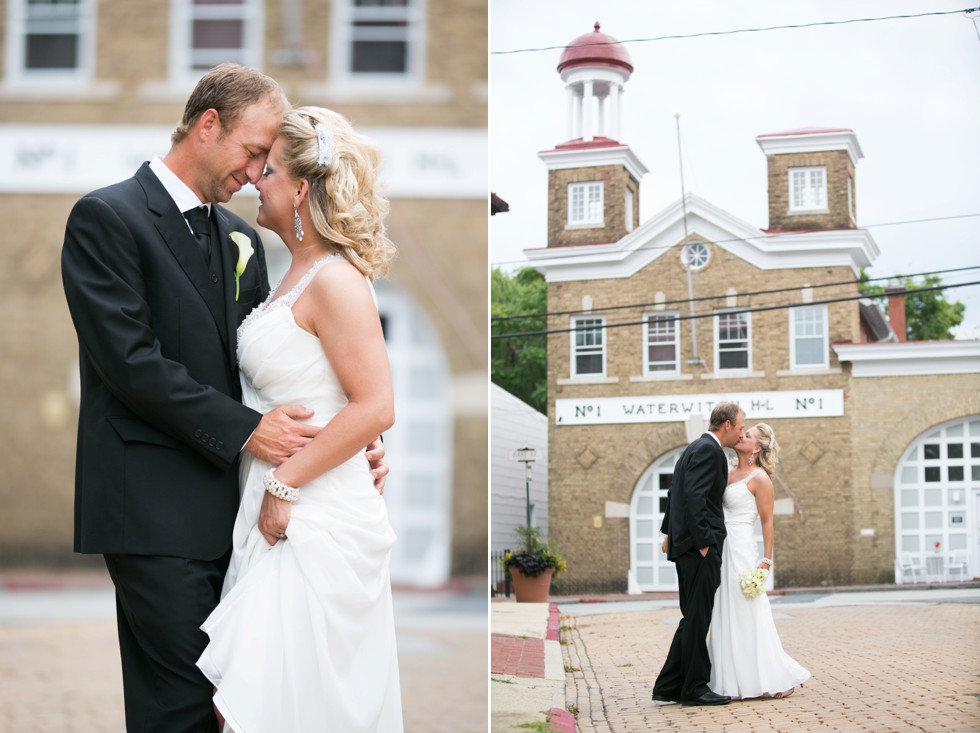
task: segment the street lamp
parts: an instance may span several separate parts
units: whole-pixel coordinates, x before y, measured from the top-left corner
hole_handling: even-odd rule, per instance
[[[525,463],[525,489],[526,511],[526,527],[531,528],[531,507],[529,495],[529,486],[531,479],[531,465],[536,459],[536,449],[525,446],[524,448],[518,449],[513,452],[513,459],[517,461]]]

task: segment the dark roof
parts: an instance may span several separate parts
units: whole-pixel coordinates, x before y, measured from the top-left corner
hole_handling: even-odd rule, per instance
[[[501,198],[495,193],[491,193],[491,200],[490,204],[491,210],[491,215],[501,212],[509,212],[509,204]]]

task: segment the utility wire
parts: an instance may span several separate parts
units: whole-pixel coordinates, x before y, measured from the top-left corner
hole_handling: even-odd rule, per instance
[[[745,297],[797,291],[805,287],[815,289],[875,282],[883,280],[900,279],[906,279],[931,275],[938,275],[980,269],[980,265],[955,268],[915,273],[908,275],[893,275],[870,278],[864,280],[858,279],[763,290],[734,293],[739,297]],[[581,309],[549,312],[522,315],[490,317],[491,322],[502,322],[587,313],[601,313],[613,311],[679,304],[688,302],[688,299],[678,299],[660,302],[646,302],[604,307],[588,310]],[[731,294],[723,294],[703,296],[692,299],[696,302],[718,300],[731,297]]]
[[[960,219],[980,217],[980,212],[974,213],[889,222],[858,226],[856,231],[868,229],[923,223],[930,223]],[[746,238],[740,237],[712,240],[711,243],[718,244],[734,242],[750,243],[757,240],[764,240],[784,236],[795,233],[788,230],[770,233],[764,232],[760,235]],[[671,244],[637,247],[633,252],[664,250],[674,247],[676,243]],[[533,266],[529,260],[515,260],[491,263],[492,267],[499,267],[507,265],[518,265]]]
[[[808,23],[714,31],[708,31],[685,34],[678,34],[644,38],[640,38],[609,42],[582,44],[575,46],[578,48],[635,43],[645,43],[669,40],[683,40],[701,37],[732,35],[746,33],[758,33],[779,30],[808,28],[822,26],[830,26],[904,19],[913,19],[932,16],[939,16],[977,12],[980,7],[970,7],[957,10],[930,12],[869,18],[860,18],[832,21],[819,21]],[[567,49],[568,44],[498,51],[491,51],[490,55],[505,55]]]
[[[887,297],[891,295],[900,295],[904,296],[976,285],[980,285],[980,280],[970,282],[921,288],[897,290],[890,293],[885,293],[868,295],[862,294],[802,303],[782,304],[741,308],[725,309],[724,314],[729,315],[791,309],[816,305],[838,303],[873,298]],[[574,332],[585,329],[571,327],[559,329],[491,335],[491,340],[531,337]],[[631,326],[644,325],[646,320],[639,321],[628,321],[611,324],[605,324],[600,327],[603,331],[611,329]],[[686,316],[678,315],[671,319],[677,321],[714,317],[720,314],[712,312]]]

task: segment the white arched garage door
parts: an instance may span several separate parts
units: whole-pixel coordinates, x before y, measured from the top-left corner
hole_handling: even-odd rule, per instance
[[[685,448],[681,447],[670,451],[653,461],[640,477],[634,489],[629,508],[631,592],[677,591],[678,587],[675,567],[661,551],[661,539],[660,528],[667,503],[667,495],[672,482],[674,466]],[[755,526],[755,536],[761,558],[762,545],[761,523],[758,519]],[[774,574],[770,574],[766,586],[770,591],[773,587]]]
[[[930,580],[939,580],[950,576],[949,567],[953,554],[966,554],[968,566],[965,574],[957,572],[955,578],[972,578],[977,574],[980,513],[980,415],[952,421],[931,429],[911,443],[897,466],[894,484],[896,556],[911,555]],[[909,575],[896,572],[896,583],[910,580]]]

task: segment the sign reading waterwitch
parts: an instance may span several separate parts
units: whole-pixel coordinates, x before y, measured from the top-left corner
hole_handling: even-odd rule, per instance
[[[720,402],[733,401],[741,406],[749,419],[758,420],[781,418],[810,418],[843,416],[843,390],[791,390],[774,392],[726,393],[687,395],[632,396],[624,397],[568,399],[557,399],[555,405],[556,425],[571,425],[665,422],[685,421],[690,415],[695,414],[708,418],[714,406]]]

